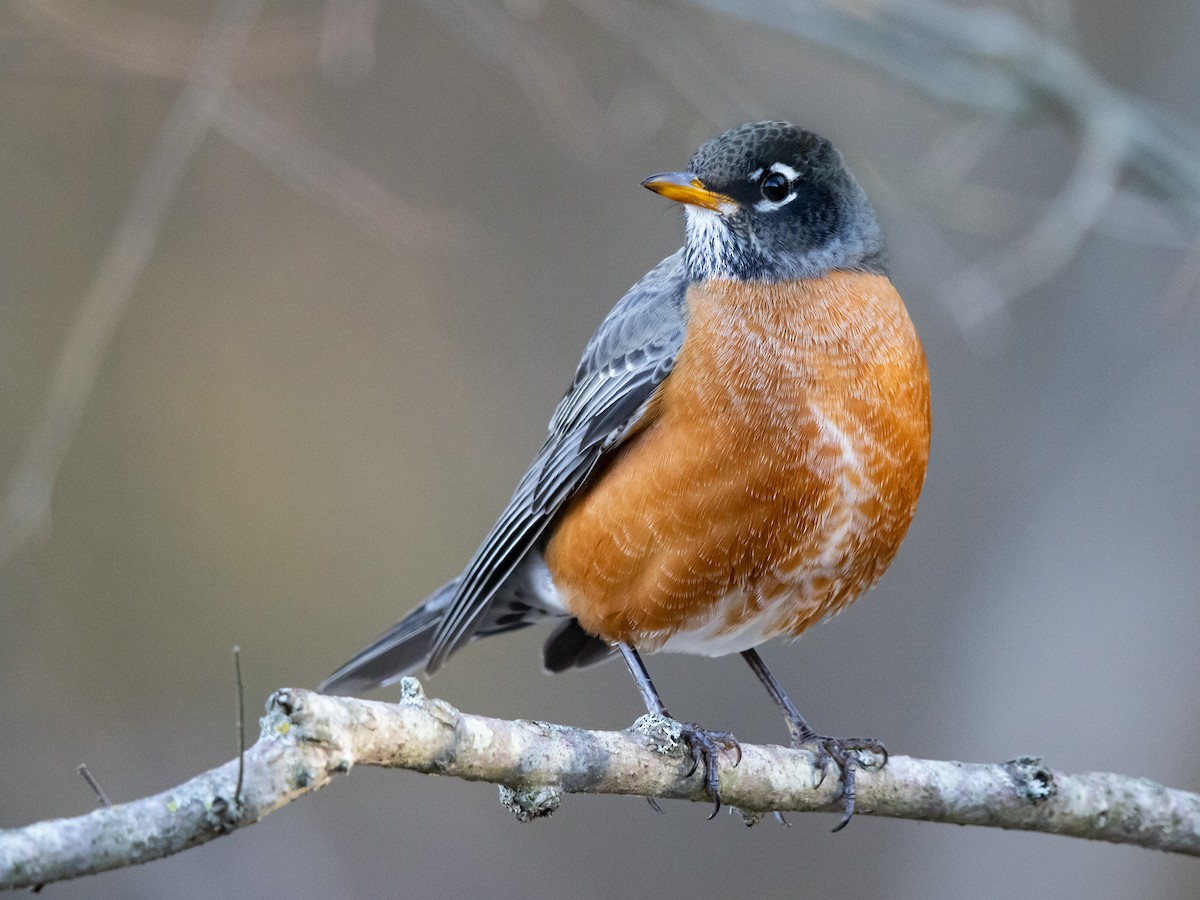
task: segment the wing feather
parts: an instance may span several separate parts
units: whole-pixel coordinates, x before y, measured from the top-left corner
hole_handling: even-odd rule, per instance
[[[684,337],[686,322],[685,296],[688,283],[680,250],[657,265],[622,298],[589,341],[574,379],[551,419],[549,436],[518,485],[510,501],[459,579],[455,593],[433,636],[426,671],[433,671],[474,634],[497,592],[529,552],[538,545],[555,513],[582,487],[603,456],[617,446],[641,419],[655,390],[670,373]]]

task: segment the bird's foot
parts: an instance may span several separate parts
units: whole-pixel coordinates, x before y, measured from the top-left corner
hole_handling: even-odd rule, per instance
[[[713,808],[708,818],[713,819],[722,807],[719,789],[719,755],[723,749],[734,757],[733,763],[735,767],[741,762],[742,754],[740,745],[732,733],[705,729],[694,723],[682,723],[681,739],[689,749],[692,763],[685,777],[691,777],[703,764],[705,787],[705,792],[713,801]]]
[[[808,750],[816,755],[816,766],[820,773],[815,782],[818,788],[824,781],[832,764],[837,770],[841,790],[837,799],[843,804],[843,816],[832,832],[840,831],[849,823],[855,810],[856,790],[856,772],[857,768],[882,769],[888,762],[888,753],[885,746],[877,740],[866,738],[836,738],[820,735],[810,731],[795,736],[791,742],[792,748]]]
[[[721,807],[719,784],[719,757],[723,751],[732,756],[734,767],[741,762],[742,754],[740,745],[732,733],[701,728],[697,723],[684,723],[662,715],[652,714],[642,717],[635,725],[636,729],[651,735],[666,735],[669,743],[658,745],[659,752],[667,752],[682,743],[690,757],[691,765],[684,777],[690,777],[703,767],[705,792],[713,801],[714,807],[708,819],[714,818]],[[654,809],[662,811],[653,798],[646,798]]]

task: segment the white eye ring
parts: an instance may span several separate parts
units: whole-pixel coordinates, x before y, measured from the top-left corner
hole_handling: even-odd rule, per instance
[[[749,178],[759,190],[764,180],[772,175],[782,175],[790,185],[795,183],[798,178],[799,174],[795,169],[784,163],[776,162],[766,169],[760,167],[751,172]],[[754,208],[761,212],[769,211],[780,208],[795,199],[796,193],[794,189],[788,191],[787,195],[778,200],[762,199],[755,204]]]

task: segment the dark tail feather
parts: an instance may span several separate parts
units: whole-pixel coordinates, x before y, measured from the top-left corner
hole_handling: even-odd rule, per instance
[[[459,586],[461,576],[442,586],[407,616],[317,686],[321,692],[348,694],[388,685],[424,667],[431,653],[434,637]],[[544,582],[549,578],[539,553],[531,553],[486,601],[471,635],[472,639],[518,630],[549,618],[558,619],[565,615],[556,598],[541,597]],[[547,646],[547,661],[551,645],[562,642],[563,650],[555,656],[570,657],[555,671],[599,661],[611,652],[606,644],[588,635],[575,624],[575,632],[566,627],[557,630]]]
[[[556,629],[546,642],[543,649],[543,663],[546,670],[552,673],[560,673],[572,668],[581,668],[601,662],[610,657],[614,652],[614,648],[604,641],[584,631],[575,618],[570,618]]]
[[[452,598],[458,583],[457,577],[439,589],[392,628],[319,684],[317,690],[325,693],[352,694],[391,684],[421,668],[429,655],[434,632]]]

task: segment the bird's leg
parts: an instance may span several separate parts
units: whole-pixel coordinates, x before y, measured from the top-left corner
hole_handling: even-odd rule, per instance
[[[735,767],[741,758],[741,747],[731,733],[704,729],[694,723],[680,723],[682,727],[681,737],[688,747],[692,762],[686,777],[690,777],[703,763],[706,793],[713,799],[714,806],[709,818],[715,817],[720,808],[718,756],[722,748],[735,754]],[[650,713],[666,719],[674,720],[661,700],[637,651],[629,644],[617,642],[616,647],[620,651]],[[658,807],[651,797],[651,806]]]
[[[808,724],[774,677],[756,650],[750,649],[742,652],[743,657],[783,713],[790,735],[790,743],[793,748],[805,747],[816,750],[823,782],[831,760],[840,770],[841,796],[845,814],[833,831],[839,831],[848,824],[854,812],[855,798],[855,769],[860,763],[856,751],[867,751],[882,757],[881,767],[887,763],[887,749],[875,739],[855,738],[838,739],[817,734]]]

